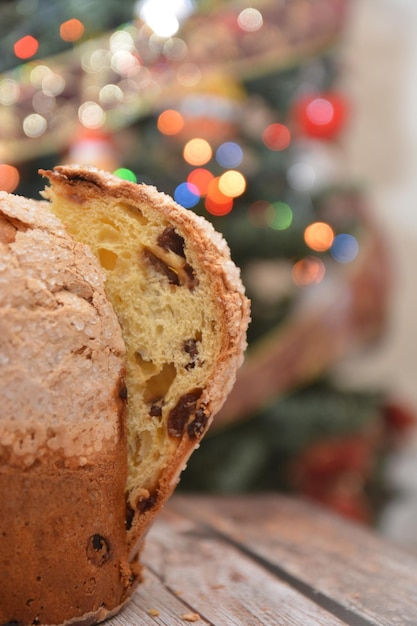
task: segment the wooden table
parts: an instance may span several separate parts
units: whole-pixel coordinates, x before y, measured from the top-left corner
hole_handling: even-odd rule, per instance
[[[344,520],[306,502],[275,495],[238,496],[225,498],[175,495],[155,523],[147,539],[142,561],[145,565],[145,579],[124,611],[108,622],[108,626],[185,625],[190,622],[220,626],[252,626],[259,625],[282,626],[334,626],[344,624],[355,626],[417,626],[417,556],[395,546],[367,529]]]

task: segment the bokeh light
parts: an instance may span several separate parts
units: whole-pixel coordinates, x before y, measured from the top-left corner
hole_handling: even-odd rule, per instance
[[[7,106],[13,105],[18,101],[20,92],[20,88],[17,82],[10,78],[5,78],[0,81],[0,104]]]
[[[38,50],[39,46],[38,40],[34,37],[30,35],[26,35],[14,43],[14,52],[16,56],[20,59],[26,59],[30,58],[36,54]]]
[[[265,200],[255,200],[248,208],[247,214],[249,222],[254,226],[259,228],[268,227],[267,215],[267,211],[271,211],[271,203]]]
[[[81,38],[84,33],[84,26],[81,21],[75,18],[73,18],[61,23],[59,31],[60,33],[60,37],[65,41],[69,42],[73,42]]]
[[[322,98],[316,98],[309,103],[306,108],[306,112],[309,119],[316,125],[323,126],[329,124],[332,120],[334,116],[334,108],[332,103],[328,99]]]
[[[333,243],[335,236],[333,230],[329,224],[322,222],[315,222],[306,227],[304,234],[304,239],[306,244],[313,250],[319,252],[323,252],[330,249]]]
[[[294,190],[304,192],[312,190],[316,182],[316,173],[313,167],[310,163],[300,161],[292,164],[288,169],[286,173],[286,177],[289,184]]]
[[[344,233],[336,236],[330,249],[330,253],[333,258],[340,263],[348,263],[353,261],[357,257],[359,250],[359,245],[357,240],[354,236],[349,234]]]
[[[12,193],[16,189],[18,185],[20,180],[20,176],[19,172],[17,168],[9,164],[0,164],[0,190],[5,192]]]
[[[105,124],[106,115],[101,106],[94,102],[89,101],[82,104],[79,108],[78,112],[78,116],[80,121],[85,127],[93,129],[99,128]]]
[[[264,143],[270,150],[279,151],[283,150],[289,147],[291,140],[291,135],[290,131],[288,127],[282,124],[278,123],[273,123],[265,128],[262,134],[262,139]]]
[[[233,200],[231,197],[227,196],[220,190],[219,185],[220,177],[214,177],[210,182],[207,189],[207,196],[205,200],[205,207],[207,211],[213,215],[220,216],[228,214],[233,209]]]
[[[243,194],[246,188],[246,180],[242,173],[235,170],[228,170],[222,174],[219,178],[218,186],[221,192],[225,195],[229,197],[234,198],[239,196]]]
[[[47,128],[47,124],[46,120],[42,115],[35,113],[27,115],[23,121],[23,130],[26,136],[31,138],[35,138],[39,137],[44,134]]]
[[[184,147],[183,154],[184,160],[191,165],[198,166],[206,164],[211,159],[212,155],[212,149],[210,145],[207,140],[200,138],[194,138],[189,140]]]
[[[252,7],[248,7],[240,12],[237,19],[239,27],[243,30],[249,32],[254,32],[258,30],[262,27],[263,23],[263,19],[262,15],[260,11]]]
[[[293,219],[293,214],[292,210],[289,205],[283,202],[278,201],[272,204],[267,208],[265,216],[268,226],[276,230],[284,230],[290,227],[292,223]]]
[[[311,257],[307,257],[300,260],[295,263],[292,268],[292,278],[295,284],[299,286],[304,286],[315,283],[319,283],[323,280],[326,271],[325,266],[322,260],[312,256]]]
[[[217,150],[215,157],[218,164],[225,168],[230,169],[238,167],[242,163],[243,157],[243,152],[241,147],[235,142],[228,141],[220,145]]]
[[[208,193],[209,183],[213,180],[214,176],[210,171],[204,168],[198,168],[189,173],[186,181],[193,185],[198,189],[200,196],[205,197]]]
[[[137,177],[133,171],[127,168],[119,168],[113,172],[114,175],[124,180],[126,180],[137,183]]]
[[[183,182],[177,186],[174,192],[174,200],[181,205],[186,208],[190,208],[194,206],[199,202],[200,198],[199,190],[196,186],[192,184],[187,182]]]
[[[197,64],[188,62],[180,65],[177,71],[177,79],[180,84],[185,87],[193,87],[197,85],[200,81],[202,77],[202,73],[200,68]]]
[[[157,125],[158,130],[165,135],[175,135],[181,132],[184,127],[184,119],[182,115],[177,111],[173,109],[166,109],[158,116]]]
[[[233,199],[230,198],[224,202],[217,202],[208,196],[205,200],[205,207],[208,212],[212,215],[217,216],[222,216],[226,215],[232,211],[233,205]]]

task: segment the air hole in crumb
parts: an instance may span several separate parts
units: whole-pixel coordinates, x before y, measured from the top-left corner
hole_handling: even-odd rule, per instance
[[[164,365],[159,373],[154,375],[147,381],[144,396],[144,402],[153,404],[157,402],[166,395],[177,374],[177,371],[173,363],[164,364]]]
[[[140,368],[145,378],[155,375],[157,368],[154,363],[150,359],[146,359],[139,350],[134,353],[135,362]]]
[[[149,221],[138,208],[132,206],[126,203],[120,203],[119,205],[125,212],[129,214],[137,221],[142,225],[146,225]]]
[[[118,255],[112,251],[101,247],[98,251],[98,255],[100,263],[103,268],[108,270],[112,270],[115,268],[118,257]]]

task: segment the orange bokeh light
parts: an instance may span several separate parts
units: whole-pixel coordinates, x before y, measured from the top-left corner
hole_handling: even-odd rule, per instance
[[[208,192],[209,185],[215,176],[208,170],[204,168],[197,168],[188,174],[187,182],[196,186],[199,192],[200,196],[206,196]]]
[[[291,134],[289,129],[285,125],[277,123],[273,123],[266,127],[262,134],[262,139],[264,143],[270,150],[279,151],[286,149],[290,145],[291,141]]]
[[[307,257],[300,260],[293,265],[292,270],[292,279],[297,286],[304,286],[315,283],[320,283],[325,275],[325,266],[321,259],[314,257]]]
[[[229,198],[226,202],[217,202],[208,196],[205,200],[205,207],[207,211],[211,214],[215,216],[222,216],[228,214],[232,210],[233,206],[233,199]]]
[[[211,159],[212,155],[212,149],[209,143],[205,139],[199,138],[193,138],[186,143],[184,147],[183,154],[184,160],[190,164],[196,166],[204,165]]]
[[[0,164],[0,190],[5,191],[11,193],[16,189],[18,185],[20,180],[20,176],[17,168],[11,165],[7,164]]]
[[[209,184],[207,190],[207,196],[205,202],[205,207],[210,214],[220,216],[225,215],[231,211],[233,207],[233,199],[222,192],[219,186],[220,177],[214,177]]]
[[[334,239],[334,234],[333,230],[329,224],[322,222],[316,222],[309,225],[304,232],[304,239],[307,245],[313,250],[320,252],[326,251],[332,246]]]
[[[82,37],[84,33],[84,26],[81,21],[75,18],[72,18],[62,23],[59,30],[60,36],[64,41],[71,42],[75,41]]]
[[[14,43],[14,52],[17,57],[21,59],[26,59],[32,57],[38,51],[39,43],[37,39],[30,35],[26,35]]]
[[[182,115],[177,111],[172,109],[167,109],[160,114],[157,121],[157,127],[159,131],[163,134],[168,135],[174,135],[179,133],[184,127],[184,119]]]

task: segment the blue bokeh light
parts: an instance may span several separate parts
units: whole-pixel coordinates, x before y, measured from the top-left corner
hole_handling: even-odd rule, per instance
[[[241,147],[237,143],[228,141],[222,144],[217,149],[215,157],[218,164],[225,168],[230,169],[236,168],[242,163],[243,157],[243,152]]]
[[[200,199],[200,195],[198,189],[193,183],[183,182],[177,186],[174,192],[174,200],[179,204],[186,208],[191,208],[197,205]]]
[[[353,261],[356,257],[359,251],[359,245],[357,239],[352,235],[343,233],[336,236],[330,249],[330,253],[333,258],[340,263],[348,263]]]

